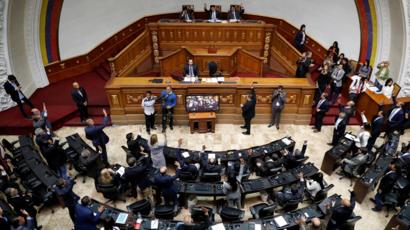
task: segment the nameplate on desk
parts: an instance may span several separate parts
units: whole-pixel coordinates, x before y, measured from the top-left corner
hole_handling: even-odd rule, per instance
[[[117,224],[125,224],[125,223],[128,218],[128,213],[120,213],[117,218],[116,221]]]

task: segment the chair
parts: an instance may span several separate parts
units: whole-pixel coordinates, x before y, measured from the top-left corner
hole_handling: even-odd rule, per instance
[[[271,176],[272,176],[277,174],[282,171],[283,167],[281,165],[280,167],[272,168],[271,167],[268,171],[270,172],[268,173],[270,177]]]
[[[140,213],[142,217],[148,217],[151,211],[151,204],[149,200],[147,199],[143,199],[138,201],[137,201],[132,204],[128,206],[127,207],[128,210],[133,213],[136,214]]]
[[[105,185],[96,183],[96,188],[97,192],[99,192],[103,194],[104,198],[109,199],[104,203],[106,204],[110,202],[113,202],[115,206],[115,202],[118,200],[125,202],[127,201],[123,198],[123,192],[122,185],[117,186],[113,184],[111,184]]]
[[[205,221],[205,214],[202,209],[202,207],[208,209],[208,217],[211,222],[215,221],[214,220],[214,213],[213,209],[209,207],[199,206],[193,206],[191,210],[191,217],[194,223],[200,223],[204,221]]]
[[[206,172],[201,175],[200,180],[202,182],[211,182],[209,183],[215,182],[219,182],[221,180],[221,176],[220,173],[210,173]]]
[[[208,62],[208,67],[209,75],[210,77],[214,77],[214,76],[217,72],[217,63],[213,61],[209,61],[211,62]]]
[[[243,218],[244,214],[244,210],[243,212],[242,210],[230,207],[223,207],[220,213],[220,216],[223,222],[234,222],[239,221]]]
[[[312,201],[314,202],[318,202],[322,201],[327,198],[328,191],[334,187],[334,186],[335,185],[331,184],[327,186],[318,192],[317,193],[315,197],[311,197]]]
[[[300,163],[300,164],[304,162],[310,158],[307,156],[305,156],[305,157],[297,159],[296,158],[296,162]]]
[[[355,226],[355,224],[356,224],[358,220],[362,219],[362,217],[361,216],[357,216],[353,214],[352,213],[352,217],[345,221],[347,222],[343,223],[340,227],[339,225],[339,229],[350,230],[354,230]]]
[[[276,208],[276,204],[269,205],[265,203],[259,203],[261,204],[257,204],[250,207],[250,211],[254,219],[258,219],[267,217],[271,217],[274,215],[274,211]]]
[[[288,212],[296,210],[298,207],[299,203],[303,201],[304,200],[298,199],[294,200],[290,200],[285,203],[282,207],[283,212]]]
[[[175,214],[174,207],[169,205],[158,205],[160,206],[156,206],[154,212],[154,216],[159,219],[171,220],[173,219]]]
[[[181,171],[179,177],[180,180],[186,182],[195,182],[197,177],[197,175],[190,173],[192,172],[186,171]]]

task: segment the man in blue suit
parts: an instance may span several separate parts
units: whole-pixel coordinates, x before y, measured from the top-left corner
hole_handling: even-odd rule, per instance
[[[172,90],[171,86],[167,86],[165,91],[164,89],[161,94],[162,104],[162,133],[164,133],[166,129],[166,127],[167,117],[169,113],[169,120],[170,118],[169,125],[171,130],[173,130],[173,118],[174,108],[176,105],[177,100],[176,95]]]
[[[326,113],[329,109],[329,103],[327,99],[327,94],[325,93],[324,92],[321,96],[321,98],[317,104],[315,108],[316,109],[315,118],[315,124],[313,128],[314,130],[314,132],[320,132],[323,121],[323,119]]]
[[[91,140],[96,149],[97,152],[101,152],[102,159],[103,163],[107,166],[109,165],[107,156],[106,145],[109,141],[109,137],[104,133],[103,129],[107,126],[109,122],[109,118],[105,109],[103,109],[104,119],[103,124],[101,125],[95,125],[94,120],[90,118],[89,117],[86,121],[87,127],[85,127],[85,134],[87,139]]]
[[[81,199],[81,204],[77,204],[75,207],[75,220],[74,229],[77,230],[96,230],[97,228],[96,226],[98,223],[101,215],[104,210],[104,206],[100,206],[98,209],[98,212],[94,214],[94,212],[88,207],[91,203],[90,197],[86,196]]]
[[[172,200],[173,206],[174,204],[174,209],[176,209],[178,204],[177,201],[177,190],[175,187],[174,182],[179,176],[181,169],[179,162],[174,162],[177,167],[176,174],[173,176],[168,175],[167,172],[167,168],[165,167],[161,167],[160,169],[160,173],[155,176],[155,184],[159,189],[160,190],[163,197],[166,205],[169,205]]]
[[[405,118],[404,115],[403,105],[405,105],[401,102],[397,102],[395,107],[392,108],[389,112],[387,118],[387,123],[386,134],[389,134],[395,131],[400,130],[401,126],[402,124],[403,126],[404,118]]]

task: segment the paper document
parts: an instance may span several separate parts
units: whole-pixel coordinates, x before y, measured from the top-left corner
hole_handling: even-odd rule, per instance
[[[220,82],[224,82],[225,81],[224,77],[217,77],[217,81]]]
[[[354,140],[357,138],[355,136],[349,133],[347,133],[345,134],[345,138],[346,138],[350,140]]]
[[[156,220],[151,220],[151,229],[158,229],[159,222],[158,219],[154,219]]]
[[[188,158],[190,156],[189,152],[186,151],[182,153],[182,155],[184,158]]]
[[[224,227],[223,223],[221,223],[211,226],[211,229],[214,230],[225,230],[225,225]]]
[[[262,225],[260,224],[255,224],[254,230],[262,230]]]
[[[125,172],[125,167],[121,166],[116,172],[117,173],[121,176],[123,176],[123,175]]]
[[[125,224],[126,221],[128,217],[128,214],[126,213],[120,213],[117,218],[116,221],[117,224]]]
[[[275,218],[274,219],[274,220],[278,227],[282,227],[288,225],[288,224],[284,218],[282,217],[284,216],[279,216]]]
[[[208,155],[208,159],[215,159],[216,157],[217,156],[213,153],[209,153]]]
[[[291,140],[288,138],[283,138],[281,141],[286,145],[287,145],[291,144]]]

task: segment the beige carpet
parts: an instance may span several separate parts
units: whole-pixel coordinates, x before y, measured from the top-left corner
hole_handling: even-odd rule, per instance
[[[228,125],[222,124],[216,126],[216,132],[213,134],[190,134],[188,127],[175,127],[173,131],[168,130],[167,135],[167,141],[169,146],[177,146],[177,141],[180,137],[184,139],[182,148],[195,149],[199,150],[204,143],[208,149],[216,150],[239,149],[265,144],[274,140],[287,136],[291,136],[296,142],[296,148],[301,148],[303,140],[308,140],[307,156],[309,156],[309,162],[313,162],[319,169],[324,155],[324,153],[330,148],[326,143],[330,142],[332,135],[332,127],[324,127],[321,133],[312,133],[310,126],[292,125],[282,125],[280,130],[277,130],[273,127],[268,129],[266,125],[252,125],[252,135],[248,136],[242,135],[239,125]],[[126,133],[131,132],[136,134],[140,134],[146,139],[148,136],[145,131],[145,127],[140,125],[135,125],[131,126],[119,126],[107,127],[105,130],[110,137],[110,141],[107,147],[109,160],[112,163],[119,163],[125,165],[125,155],[120,146],[126,144],[125,137]],[[363,217],[356,225],[356,229],[362,230],[367,229],[383,229],[393,214],[392,212],[389,218],[384,217],[385,213],[375,213],[370,210],[374,205],[368,200],[369,195],[362,204],[357,204],[355,210],[356,214]],[[38,219],[44,230],[59,229],[72,229],[72,224],[68,215],[68,211],[56,206],[53,214],[50,208],[46,208],[38,215]],[[89,177],[84,184],[81,180],[77,180],[74,190],[80,196],[88,195],[97,200],[105,201],[101,194],[97,193],[94,187],[93,180]],[[348,179],[339,180],[339,176],[334,174],[330,177],[325,174],[325,179],[328,183],[332,183],[336,186],[330,191],[329,195],[336,193],[340,194],[345,197],[349,196],[348,189],[352,189]],[[82,127],[63,127],[55,133],[62,138],[77,132],[85,139],[84,132]],[[246,214],[245,219],[251,217],[248,207],[261,201],[259,194],[251,194],[247,196],[245,207]],[[127,198],[126,204],[120,201],[116,203],[117,208],[125,209],[125,206],[135,201],[135,198]],[[188,210],[183,210],[175,219],[183,220],[185,215],[189,214]],[[203,198],[199,198],[199,203],[202,204],[212,205],[212,203]],[[359,126],[348,127],[347,131],[358,132]],[[401,141],[410,141],[410,135],[408,133],[402,137]],[[15,136],[7,136],[8,139],[15,139]],[[71,171],[70,174],[75,175],[75,171]],[[220,221],[219,215],[216,215],[218,221]],[[303,203],[300,207],[307,205]],[[380,144],[381,140],[376,143]]]

